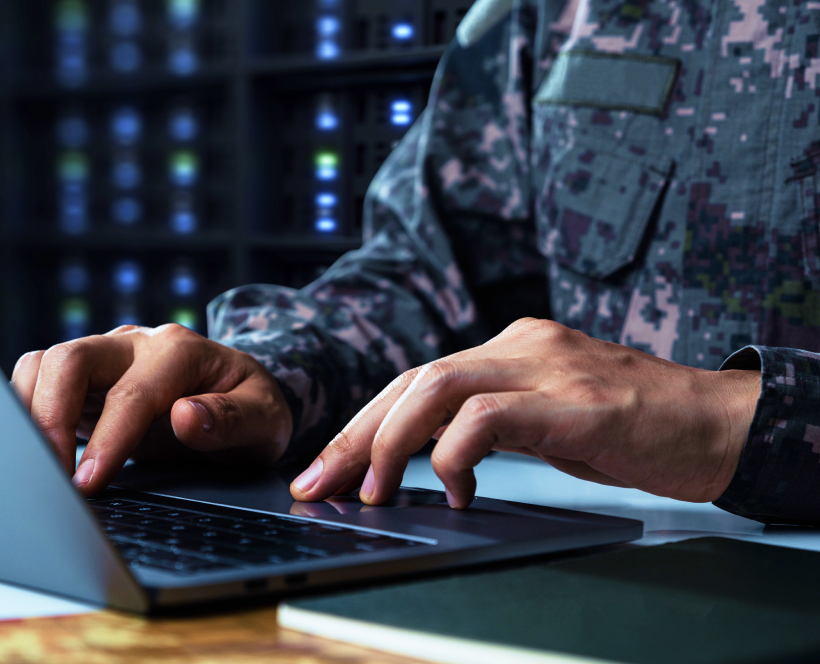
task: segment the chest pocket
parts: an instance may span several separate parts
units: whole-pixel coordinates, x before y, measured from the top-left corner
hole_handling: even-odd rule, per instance
[[[575,146],[565,151],[551,166],[538,202],[539,232],[539,250],[568,269],[596,278],[608,277],[634,260],[652,214],[664,189],[673,166],[672,160],[665,156],[642,156],[628,157],[604,152],[590,147]]]
[[[543,186],[537,201],[539,250],[563,267],[593,278],[604,279],[634,261],[649,223],[673,170],[673,160],[667,155],[652,153],[631,141],[616,142],[615,138],[586,136],[568,122],[560,125],[544,119],[572,106],[576,124],[596,110],[616,110],[648,116],[663,114],[678,70],[678,60],[645,56],[628,56],[570,51],[558,57],[550,74],[535,96],[535,118],[548,126],[541,135],[543,143],[535,148],[544,152]],[[661,122],[652,117],[652,124]]]

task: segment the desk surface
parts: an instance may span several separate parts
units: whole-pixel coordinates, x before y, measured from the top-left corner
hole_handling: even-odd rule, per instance
[[[274,656],[277,662],[366,664],[372,662],[407,662],[411,661],[277,629],[274,607],[235,614],[183,620],[150,620],[109,612],[94,612],[59,618],[33,618],[0,624],[0,662],[110,662],[127,664],[144,661],[175,662],[270,662]],[[786,527],[773,528],[723,512],[709,504],[691,504],[660,498],[635,490],[601,486],[566,476],[537,460],[510,454],[496,454],[485,460],[477,469],[478,493],[483,496],[640,519],[645,523],[645,535],[637,544],[649,545],[714,534],[820,551],[820,530]],[[441,486],[425,458],[413,458],[403,484],[440,490]],[[0,614],[10,615],[8,603],[12,597],[17,607],[26,602],[36,608],[39,595],[0,585]],[[42,613],[62,613],[95,608],[70,603],[51,605],[47,599]],[[23,609],[18,615],[32,615]]]

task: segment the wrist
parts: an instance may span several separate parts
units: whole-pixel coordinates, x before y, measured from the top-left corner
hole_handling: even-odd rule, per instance
[[[715,484],[711,492],[715,494],[711,501],[722,495],[734,477],[754,416],[761,389],[761,374],[759,370],[724,370],[713,374],[718,381],[719,387],[714,404],[722,424],[719,428],[716,444],[721,461],[715,476]]]

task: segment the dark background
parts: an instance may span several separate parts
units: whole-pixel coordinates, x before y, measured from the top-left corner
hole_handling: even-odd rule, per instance
[[[128,323],[153,326],[174,320],[206,333],[205,305],[214,296],[233,286],[259,281],[301,287],[314,279],[341,254],[360,245],[362,204],[368,184],[387,155],[424,108],[435,66],[473,0],[9,0],[0,3],[0,365],[9,376],[19,354]]]

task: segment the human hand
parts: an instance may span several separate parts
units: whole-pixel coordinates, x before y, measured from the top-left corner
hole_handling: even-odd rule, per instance
[[[232,457],[274,462],[284,452],[292,431],[292,417],[276,381],[264,367],[247,354],[218,344],[178,325],[167,325],[154,329],[126,325],[104,335],[83,338],[22,356],[15,367],[11,383],[81,492],[89,496],[107,485],[132,454],[154,457],[180,453],[182,447],[230,461]],[[90,438],[75,475],[76,437]]]
[[[447,357],[404,373],[367,405],[290,486],[294,499],[313,502],[360,487],[360,499],[375,506],[388,499],[399,486],[410,455],[420,449],[431,437],[440,438],[432,454],[432,466],[445,487],[450,506],[465,509],[475,496],[476,482],[473,469],[492,449],[518,452],[538,457],[570,475],[608,485],[637,488],[658,495],[694,502],[714,501],[725,491],[734,474],[753,416],[760,388],[760,374],[756,371],[708,371],[682,366],[621,345],[600,341],[551,321],[522,319],[485,344]]]

